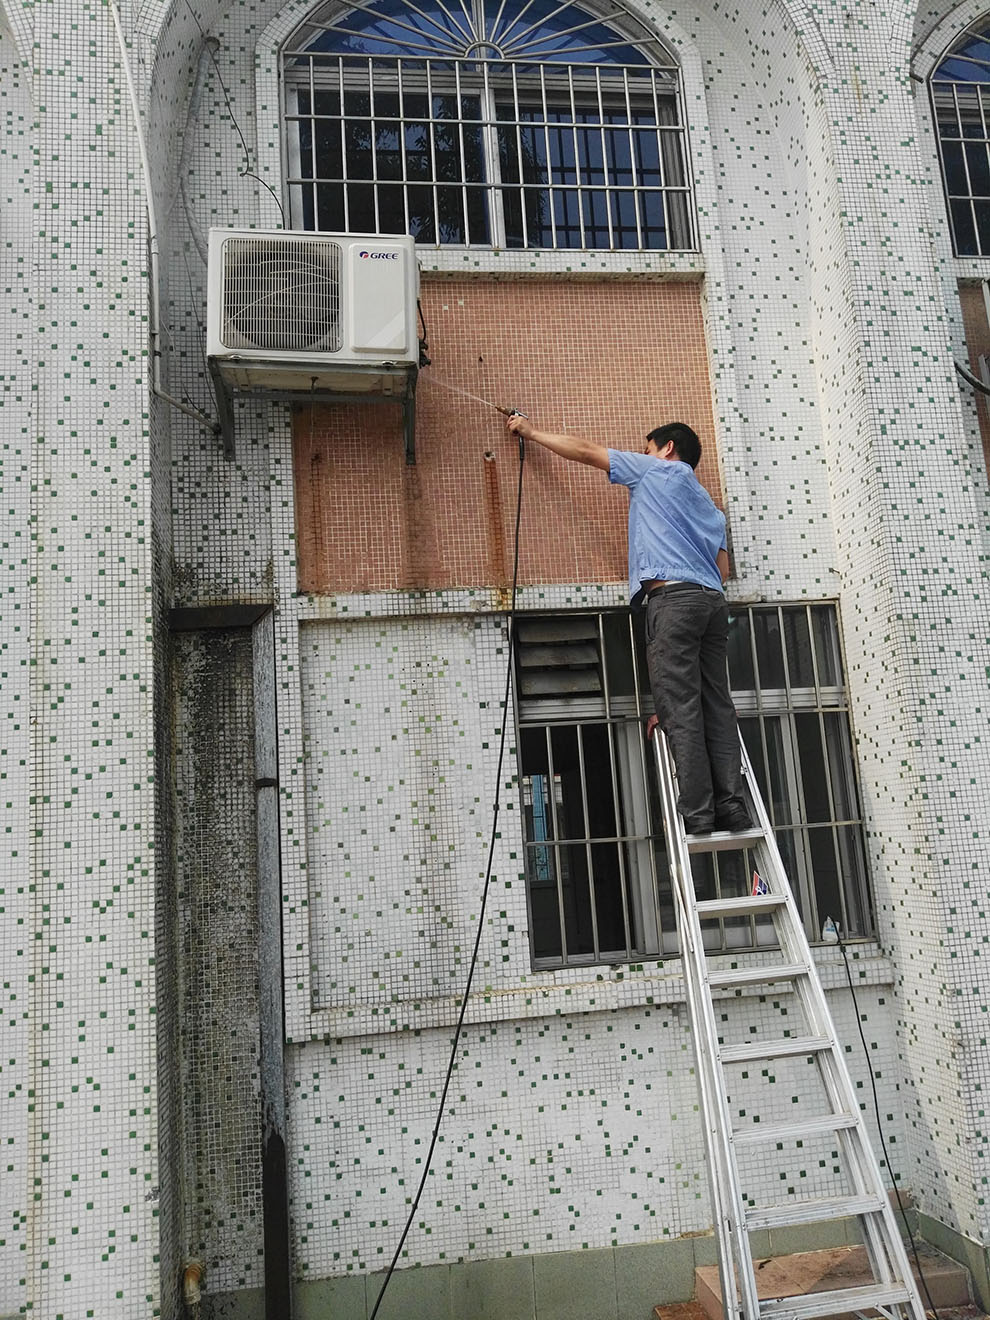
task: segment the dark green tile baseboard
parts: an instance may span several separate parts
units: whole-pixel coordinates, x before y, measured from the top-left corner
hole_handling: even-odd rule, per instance
[[[377,1320],[554,1320],[651,1320],[655,1305],[687,1300],[693,1295],[695,1267],[716,1262],[715,1238],[708,1234],[613,1248],[501,1258],[397,1270]],[[296,1282],[294,1320],[368,1320],[377,1298],[384,1273]],[[856,1221],[837,1221],[799,1231],[754,1235],[753,1249],[767,1256],[856,1242]],[[202,1309],[203,1320],[265,1320],[261,1289],[209,1296],[208,1281]]]
[[[990,1264],[987,1247],[919,1211],[917,1215],[917,1232],[922,1239],[966,1268],[970,1274],[974,1300],[985,1313],[990,1312]]]

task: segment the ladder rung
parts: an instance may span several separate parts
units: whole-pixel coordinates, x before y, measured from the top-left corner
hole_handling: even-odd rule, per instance
[[[695,906],[700,919],[723,918],[737,916],[756,916],[774,911],[786,905],[786,897],[779,895],[742,895],[737,897],[698,901]]]
[[[745,1211],[746,1228],[751,1231],[757,1229],[769,1229],[828,1221],[852,1216],[878,1213],[884,1209],[886,1204],[882,1197],[865,1195],[856,1197],[844,1197],[802,1201],[794,1204],[765,1207]]]
[[[810,965],[806,963],[796,963],[750,968],[738,968],[727,970],[711,971],[708,977],[709,985],[713,988],[720,988],[746,984],[772,983],[777,981],[793,979],[811,973]]]
[[[844,1289],[839,1289],[762,1301],[759,1308],[760,1316],[770,1320],[811,1320],[815,1317],[839,1315],[908,1302],[914,1297],[912,1291],[902,1284],[870,1284]]]
[[[755,1040],[737,1045],[719,1047],[719,1055],[722,1063],[735,1063],[792,1056],[802,1056],[817,1053],[834,1046],[834,1041],[828,1036],[812,1036],[810,1037],[792,1037],[768,1040]]]
[[[765,832],[759,828],[737,832],[723,831],[716,831],[706,834],[686,835],[688,853],[700,853],[735,850],[749,847],[765,838]]]
[[[834,1132],[855,1127],[859,1120],[858,1115],[844,1112],[809,1117],[803,1121],[783,1124],[756,1124],[744,1130],[733,1132],[733,1140],[736,1145],[754,1145],[777,1141],[800,1140],[806,1136]]]

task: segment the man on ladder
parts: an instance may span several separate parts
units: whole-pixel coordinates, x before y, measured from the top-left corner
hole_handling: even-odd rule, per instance
[[[722,589],[729,572],[724,516],[694,474],[703,452],[696,432],[687,424],[673,421],[650,432],[643,453],[614,450],[574,436],[543,432],[518,413],[508,418],[507,428],[568,460],[599,468],[630,491],[628,553],[631,601],[646,606],[647,661],[657,716],[671,744],[677,770],[679,793],[678,806],[688,834],[705,834],[715,830],[748,831],[753,825],[743,799],[737,721],[728,686],[726,663],[728,608]]]
[[[878,1314],[890,1320],[926,1320],[802,923],[748,757],[744,766],[755,825],[743,794],[743,754],[726,676],[727,607],[720,587],[728,572],[724,519],[694,476],[701,445],[692,429],[678,422],[651,432],[643,455],[614,450],[574,437],[541,432],[519,414],[509,417],[508,429],[572,461],[596,466],[630,489],[629,542],[630,585],[634,602],[646,596],[650,684],[664,734],[653,737],[707,1150],[723,1309],[726,1320],[813,1320],[838,1314]],[[869,1283],[796,1296],[760,1298],[750,1240],[751,1233],[852,1218],[857,1219],[873,1277]],[[839,1196],[803,1198],[789,1195],[778,1203],[758,1205],[742,1191],[738,1154],[811,1139],[818,1135],[830,1138],[845,1174],[846,1190]],[[727,1095],[741,1068],[744,1076],[772,1076],[769,1060],[806,1059],[815,1065],[821,1097],[785,1119],[736,1124]],[[729,1015],[715,1012],[715,995],[736,994],[745,986],[782,985],[794,1008],[787,1031],[778,1038],[753,1021],[737,1043],[728,1038]],[[693,881],[693,854],[751,849],[760,877],[753,891],[698,900]],[[774,945],[754,947],[752,959],[714,966],[706,951],[705,926],[738,919],[771,921]]]

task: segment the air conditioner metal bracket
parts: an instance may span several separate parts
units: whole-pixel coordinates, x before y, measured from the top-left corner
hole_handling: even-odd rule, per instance
[[[223,446],[224,457],[229,460],[234,458],[234,428],[233,391],[221,373],[215,360],[211,358],[209,364],[217,406],[221,439]]]
[[[345,375],[352,381],[363,376],[370,382],[368,390],[333,388],[334,373],[326,368],[310,376],[310,386],[294,385],[289,386],[237,381],[230,379],[232,364],[210,357],[209,364],[216,398],[224,456],[231,460],[235,455],[234,393],[247,394],[256,399],[297,404],[316,403],[362,403],[395,402],[402,404],[405,457],[408,465],[415,465],[415,405],[418,370],[414,365],[378,365],[364,367],[348,365]],[[302,367],[298,370],[314,373],[316,368]]]

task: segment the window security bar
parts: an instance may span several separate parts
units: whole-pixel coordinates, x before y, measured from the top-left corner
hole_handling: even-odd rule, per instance
[[[444,59],[311,53],[292,57],[285,70],[286,123],[289,142],[287,184],[293,226],[331,231],[413,233],[420,242],[474,246],[591,248],[609,250],[663,248],[689,250],[694,246],[691,194],[678,85],[672,70],[651,65],[527,63],[465,58]]]
[[[544,967],[635,961],[678,952],[656,783],[648,763],[642,730],[652,705],[643,659],[640,615],[617,610],[598,614],[521,616],[516,625],[516,703],[534,965]],[[861,817],[834,605],[757,606],[734,611],[730,627],[730,675],[744,739],[800,904],[808,938],[819,940],[825,916],[835,915],[848,935],[868,935],[870,922]],[[745,851],[696,858],[698,898],[725,899],[750,891],[754,859]],[[704,933],[709,951],[753,949],[773,939],[772,923],[750,916],[736,916],[711,924]]]
[[[937,133],[944,190],[956,253],[961,256],[990,256],[990,21],[984,16],[958,36],[933,73],[930,84],[933,115]]]

